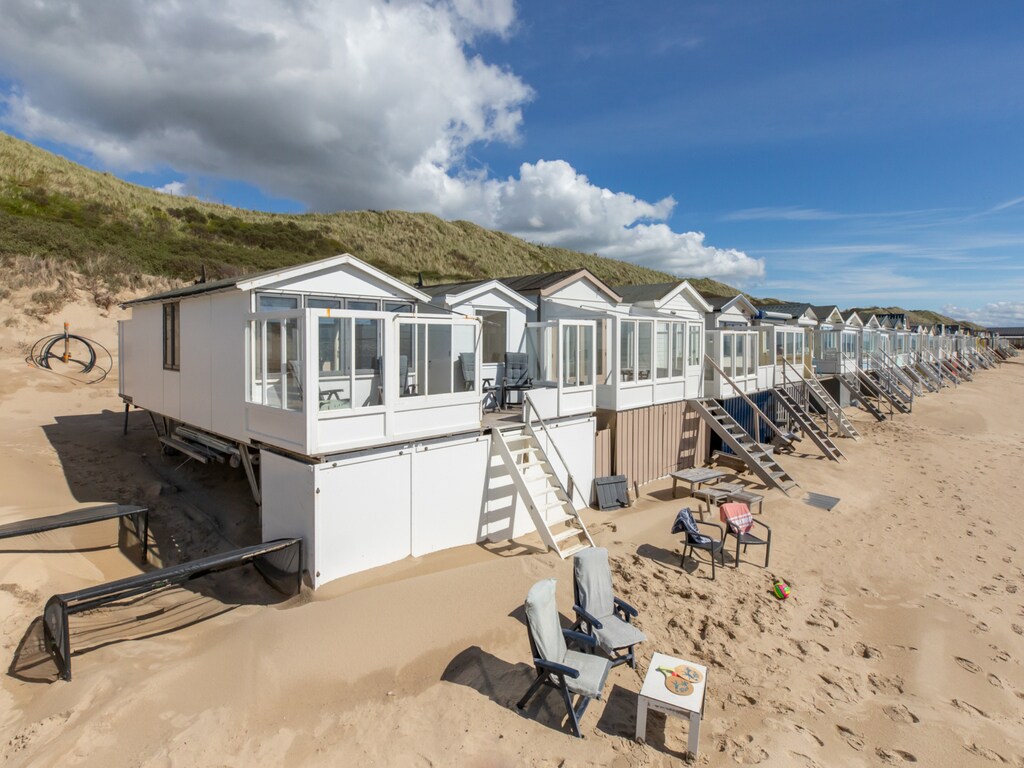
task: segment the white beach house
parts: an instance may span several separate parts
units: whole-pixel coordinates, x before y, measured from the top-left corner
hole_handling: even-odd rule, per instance
[[[120,393],[127,406],[149,410],[164,444],[200,460],[230,457],[246,466],[260,508],[263,540],[295,535],[304,538],[306,566],[313,586],[371,567],[444,548],[515,535],[547,524],[572,528],[562,540],[568,542],[582,527],[575,509],[587,505],[593,478],[595,421],[592,411],[544,425],[509,423],[503,445],[519,442],[518,455],[533,454],[550,487],[527,492],[521,480],[499,470],[508,456],[495,457],[494,431],[482,418],[483,372],[482,348],[484,312],[507,300],[506,343],[513,343],[531,302],[497,286],[453,300],[462,310],[479,297],[479,311],[449,311],[429,303],[432,297],[347,254],[256,275],[199,284],[126,303],[133,315],[120,323]]]

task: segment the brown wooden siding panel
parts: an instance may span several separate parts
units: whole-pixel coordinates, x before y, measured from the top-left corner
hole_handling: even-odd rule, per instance
[[[702,421],[683,401],[615,413],[614,419],[609,419],[609,432],[611,465],[607,473],[625,474],[631,483],[643,484],[667,475],[671,471],[705,463],[706,455],[706,436]]]

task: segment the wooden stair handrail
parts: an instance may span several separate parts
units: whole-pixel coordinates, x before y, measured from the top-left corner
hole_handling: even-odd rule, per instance
[[[705,353],[705,360],[710,363],[715,370],[728,382],[744,401],[758,414],[759,418],[764,419],[772,430],[781,438],[788,441],[792,438],[777,427],[774,423],[739,387],[710,356]],[[759,441],[755,435],[755,443]]]

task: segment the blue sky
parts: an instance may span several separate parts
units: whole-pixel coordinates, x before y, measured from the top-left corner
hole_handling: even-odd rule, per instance
[[[848,306],[882,304],[941,309],[975,320],[1024,324],[1024,132],[1023,5],[936,2],[618,3],[453,0],[424,5],[375,2],[311,3],[303,19],[275,0],[199,13],[157,1],[149,17],[109,19],[85,3],[75,24],[39,14],[28,1],[0,0],[0,16],[17,21],[0,40],[0,127],[148,187],[178,182],[176,190],[250,208],[282,211],[396,207],[473,220],[535,240],[619,257],[690,276],[713,275],[760,295]]]

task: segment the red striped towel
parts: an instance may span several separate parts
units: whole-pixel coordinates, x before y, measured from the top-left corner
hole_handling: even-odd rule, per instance
[[[720,519],[724,523],[734,532],[743,533],[748,533],[751,529],[753,525],[753,520],[752,515],[747,504],[743,503],[728,503],[720,505]]]

